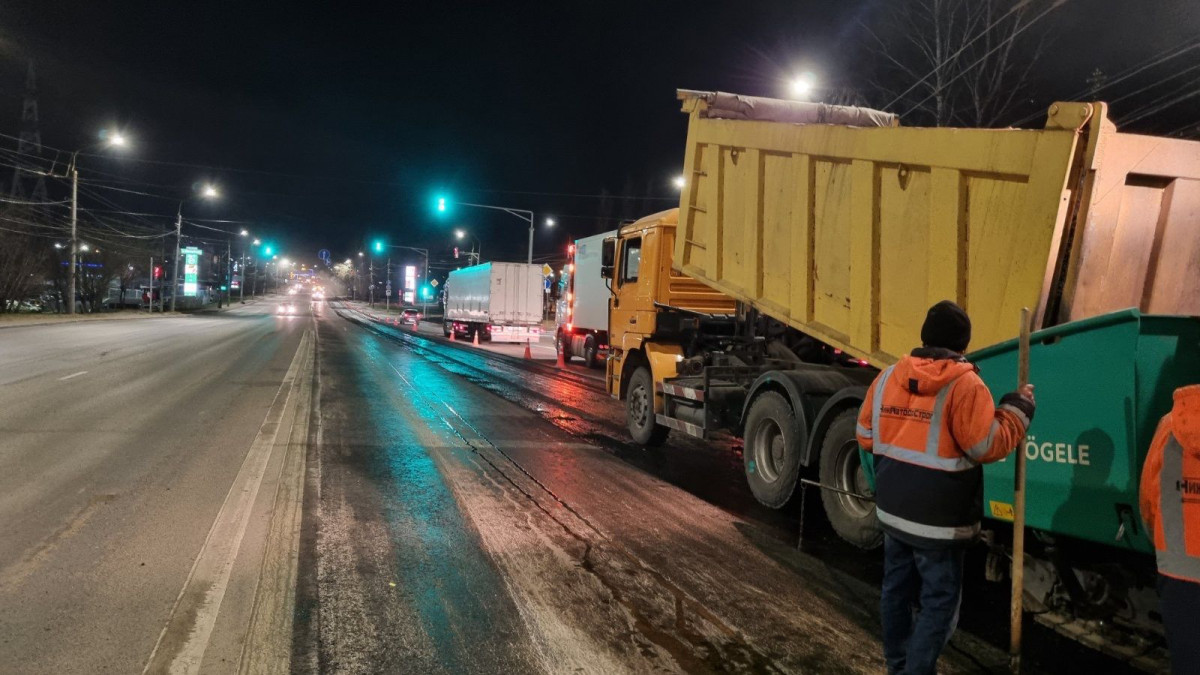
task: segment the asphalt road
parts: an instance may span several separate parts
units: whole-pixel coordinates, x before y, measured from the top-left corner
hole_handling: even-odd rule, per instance
[[[275,402],[312,319],[275,317],[273,303],[263,302],[211,315],[0,328],[0,576],[0,671],[32,673],[141,673],[164,636],[158,659],[179,656],[164,629],[173,622],[206,639],[186,645],[192,658],[199,652],[206,672],[226,672],[240,657],[260,562],[254,559],[268,540],[262,526],[273,481],[238,481],[245,494],[262,495],[253,527],[248,516],[252,508],[224,509],[237,478],[250,478],[242,470],[260,436],[269,415],[283,411]],[[182,595],[189,583],[205,583],[204,608]],[[201,551],[220,572],[215,579],[205,579]],[[266,448],[276,477],[282,457]],[[210,531],[224,538],[209,545]]]
[[[708,443],[677,438],[650,452],[628,443],[621,404],[607,397],[595,371],[531,361],[379,322],[349,307],[320,303],[294,317],[279,317],[272,301],[209,316],[0,329],[0,654],[0,670],[19,672],[446,672],[450,673],[883,672],[877,621],[879,555],[851,550],[810,515],[805,552],[796,551],[797,510],[771,511],[755,503],[743,483],[740,449],[733,441]],[[1008,616],[994,592],[972,586],[967,591],[963,625],[942,662],[943,672],[1001,671],[1006,661],[993,628]],[[1030,670],[1117,669],[1117,665],[1045,631],[1028,630]]]

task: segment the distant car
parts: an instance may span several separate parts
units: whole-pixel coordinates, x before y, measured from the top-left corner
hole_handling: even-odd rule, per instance
[[[298,291],[296,287],[292,287],[288,289],[288,295],[295,295],[299,292]]]
[[[320,300],[324,299],[324,295],[322,291],[317,290],[312,293],[312,300]]]
[[[282,303],[277,306],[277,314],[284,315],[293,315],[297,313],[296,306],[292,303]]]
[[[422,317],[421,313],[418,310],[409,308],[411,309],[404,309],[401,314],[401,321],[404,323],[418,324]]]

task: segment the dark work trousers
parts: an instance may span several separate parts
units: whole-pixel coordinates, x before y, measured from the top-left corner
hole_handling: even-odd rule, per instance
[[[884,574],[881,602],[881,615],[885,659],[890,674],[921,675],[936,673],[937,658],[956,628],[962,591],[964,548],[926,549],[913,547],[887,534],[884,549]]]
[[[1165,576],[1160,574],[1158,578],[1158,589],[1161,600],[1161,607],[1167,638],[1173,675],[1195,675],[1200,672],[1200,584]]]

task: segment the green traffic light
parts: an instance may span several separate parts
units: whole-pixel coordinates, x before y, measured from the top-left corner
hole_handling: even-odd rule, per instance
[[[377,252],[382,252],[384,247],[383,243],[381,241],[377,240],[374,243],[374,250]]]
[[[265,247],[264,248],[264,255],[265,255],[269,256],[273,254],[273,247],[269,245]]]
[[[446,202],[445,198],[439,197],[437,201],[437,210],[440,212],[446,212]]]

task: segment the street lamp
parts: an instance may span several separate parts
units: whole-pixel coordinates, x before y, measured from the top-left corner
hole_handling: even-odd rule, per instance
[[[552,218],[547,218],[545,221],[545,225],[549,227],[553,227],[556,223],[554,219]]]
[[[186,198],[179,201],[177,209],[176,232],[176,247],[173,268],[173,281],[171,297],[171,310],[173,313],[176,309],[176,300],[178,293],[179,259],[181,248],[182,210],[183,203],[192,198]],[[208,199],[212,199],[218,197],[219,195],[215,187],[210,184],[206,184],[201,190],[199,196]]]
[[[789,83],[789,91],[791,98],[799,100],[807,100],[810,96],[815,88],[815,77],[812,72],[805,71],[794,77]]]
[[[681,190],[685,187],[686,183],[685,177],[683,175],[679,175],[674,178],[672,182],[675,188]]]

